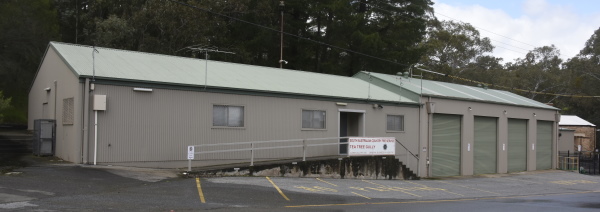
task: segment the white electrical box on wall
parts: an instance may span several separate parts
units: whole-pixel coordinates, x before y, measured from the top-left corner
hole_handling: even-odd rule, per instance
[[[106,95],[94,95],[93,104],[93,110],[98,110],[105,111],[106,109]]]

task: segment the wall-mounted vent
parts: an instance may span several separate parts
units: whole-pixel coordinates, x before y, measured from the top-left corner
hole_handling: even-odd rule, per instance
[[[63,99],[62,124],[65,125],[73,125],[74,123],[74,99],[72,96],[71,98],[67,98]]]

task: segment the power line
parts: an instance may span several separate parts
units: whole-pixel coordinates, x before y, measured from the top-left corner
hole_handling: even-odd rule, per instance
[[[447,17],[456,21],[464,24],[468,24],[476,28],[495,34],[520,43],[523,43],[530,46],[535,47],[535,46],[516,40],[509,37],[498,34],[486,29],[481,28],[454,18],[448,16],[434,11],[434,13]],[[530,50],[526,49],[503,42],[490,38],[489,37],[490,40],[504,45],[509,46],[526,51],[527,52],[523,52],[508,48],[497,45],[496,47],[515,52],[521,54],[527,54]],[[373,4],[369,3],[366,4],[368,4],[372,7],[377,9],[383,11],[391,13],[398,13],[385,9],[384,9]],[[401,14],[400,12],[401,17],[402,17],[406,19],[416,20],[418,20],[406,14]],[[385,4],[391,7],[395,7],[394,5],[390,5],[389,3],[383,2]]]
[[[514,39],[510,37],[499,34],[483,28],[472,25],[474,27],[493,34],[518,42],[535,48],[536,46]],[[444,16],[453,20],[463,23],[466,23],[462,21],[451,17],[447,15],[439,13],[434,11],[435,14],[440,14],[438,15]]]
[[[494,84],[487,83],[460,77],[441,73],[425,69],[415,66],[415,68],[419,69],[419,70],[448,77],[459,80],[468,82],[475,83],[488,86],[492,86],[507,89],[505,90],[510,90],[528,93],[538,94],[543,95],[558,96],[562,97],[581,98],[600,98],[600,96],[584,95],[562,94],[552,93],[533,91],[524,89],[514,88],[511,87]]]
[[[262,25],[251,22],[241,19],[230,16],[216,12],[210,11],[212,10],[202,8],[192,5],[174,0],[169,0],[169,1],[198,10],[213,14],[219,16],[227,18],[248,24],[275,32],[280,33],[300,39],[312,42],[332,48],[356,54],[375,59],[407,67],[410,67],[410,65],[399,63],[395,61],[374,56],[345,48],[336,46],[322,42],[314,40],[293,34],[285,32],[272,28]]]

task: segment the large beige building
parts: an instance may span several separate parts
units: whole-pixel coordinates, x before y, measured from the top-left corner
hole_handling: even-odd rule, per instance
[[[29,94],[29,128],[33,129],[33,119],[56,119],[56,155],[68,161],[86,164],[94,163],[162,167],[186,167],[186,147],[190,145],[295,139],[351,137],[394,137],[401,145],[396,145],[396,157],[421,177],[485,174],[556,168],[557,109],[508,92],[432,81],[373,73],[360,72],[354,78],[306,72],[111,49],[70,44],[50,42]],[[245,163],[252,156],[247,152],[205,154],[193,161],[193,166],[202,166]],[[259,151],[254,156],[256,160],[267,161],[302,157],[302,152],[294,148]],[[335,145],[310,149],[308,157],[344,155],[344,145]]]

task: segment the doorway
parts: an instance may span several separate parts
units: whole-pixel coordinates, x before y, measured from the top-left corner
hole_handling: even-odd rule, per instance
[[[365,110],[347,110],[339,109],[339,137],[359,137],[364,136],[365,128],[364,122],[364,118]],[[348,138],[343,138],[345,139],[340,139],[339,154],[344,155],[348,154]]]

